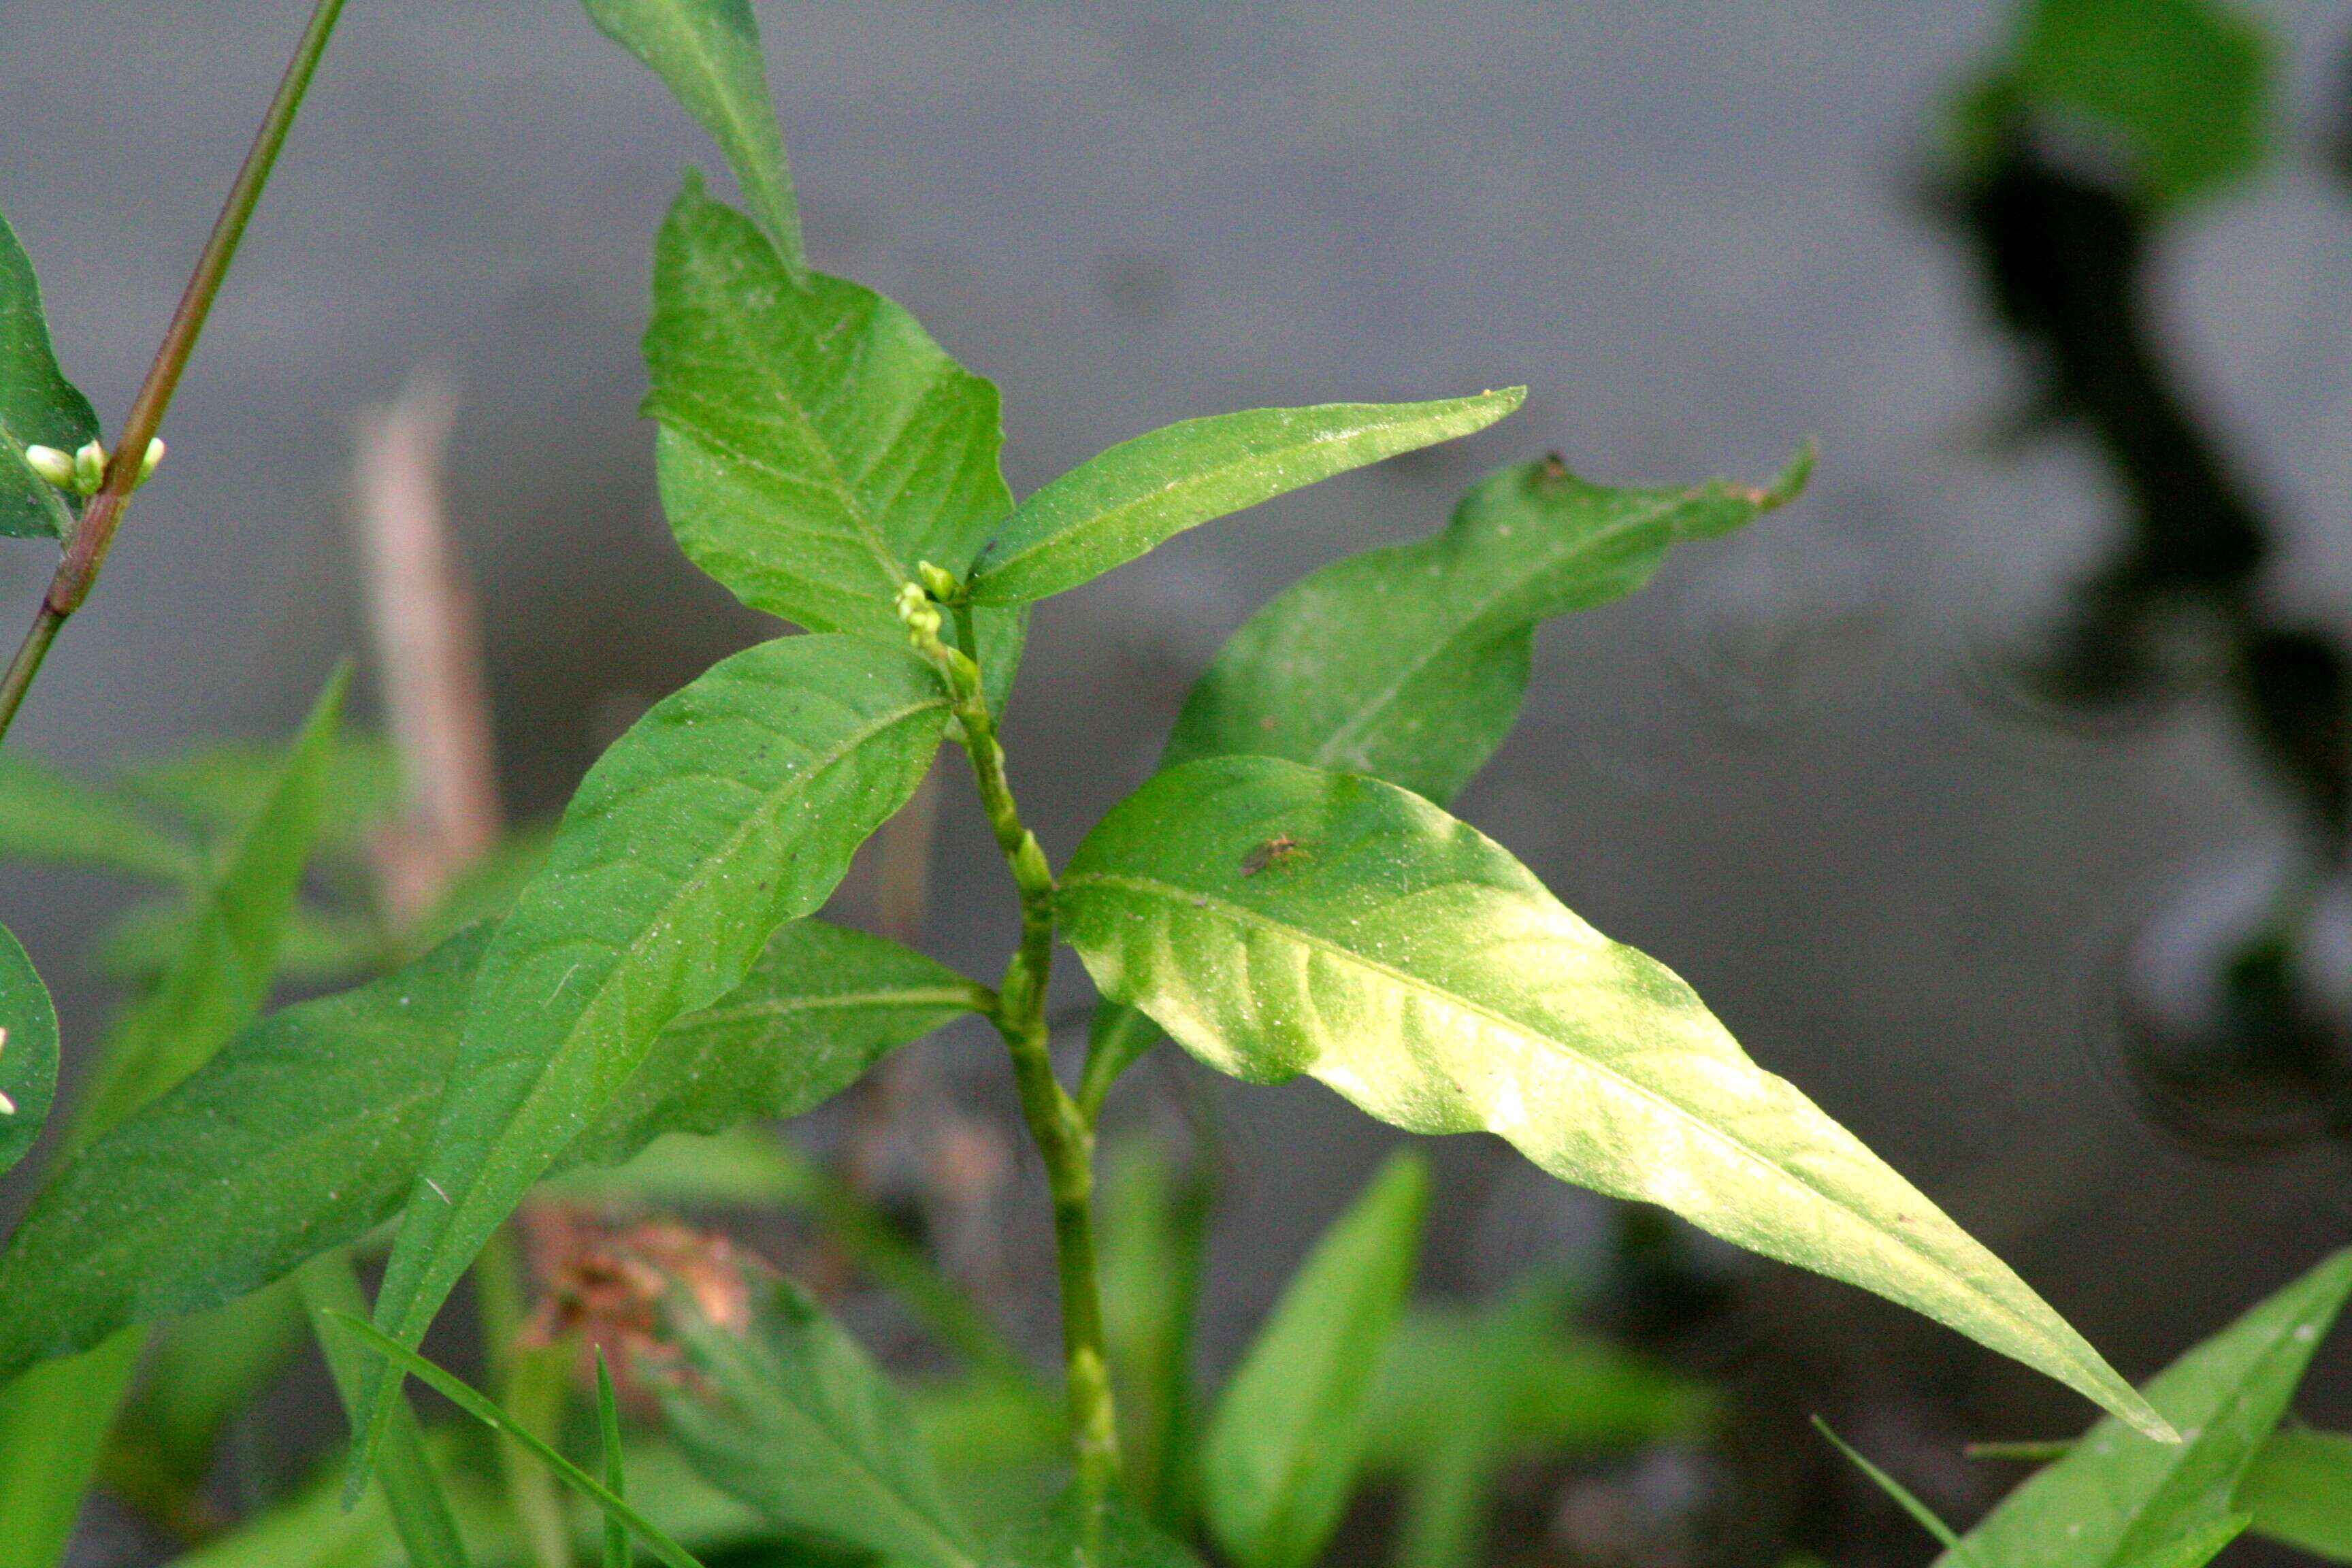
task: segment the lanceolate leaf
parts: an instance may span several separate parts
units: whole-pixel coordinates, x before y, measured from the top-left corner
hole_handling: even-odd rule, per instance
[[[2153,1442],[2112,1419],[2101,1422],[2062,1458],[2023,1483],[1939,1562],[1948,1568],[2137,1568],[2205,1531],[2221,1534],[2212,1551],[2243,1526],[2235,1493],[2285,1410],[2309,1361],[2352,1288],[2352,1249],[2338,1253],[2181,1358],[2146,1386],[2147,1399],[2178,1428],[2185,1441],[2169,1445]]]
[[[469,1561],[449,1503],[412,1412],[403,1398],[389,1425],[377,1473],[378,1483],[410,1568],[467,1568]],[[349,1257],[334,1250],[308,1262],[290,1283],[301,1310],[309,1314],[347,1420],[355,1424],[373,1365],[352,1335],[341,1331],[331,1315],[357,1320],[368,1305]]]
[[[137,768],[122,776],[122,793],[178,816],[208,835],[236,826],[250,817],[268,795],[284,767],[288,750],[282,745],[234,742],[206,746]],[[327,765],[328,784],[317,836],[321,849],[362,850],[370,833],[399,810],[404,796],[399,759],[391,743],[382,735],[345,733],[335,740]]]
[[[58,1568],[121,1396],[136,1367],[145,1335],[130,1331],[116,1334],[89,1352],[41,1365],[0,1389],[0,1568]]]
[[[2275,1431],[2238,1485],[2234,1504],[2252,1514],[2253,1531],[2336,1563],[2352,1563],[2352,1435],[2305,1430]]]
[[[1718,1404],[1706,1387],[1656,1366],[1567,1322],[1573,1296],[1559,1280],[1538,1278],[1477,1311],[1423,1303],[1410,1307],[1389,1344],[1367,1415],[1365,1466],[1382,1472],[1409,1471],[1441,1447],[1447,1427],[1464,1417],[1465,1404],[1485,1397],[1496,1405],[1496,1437],[1506,1457],[1593,1452],[1705,1434]]]
[[[899,1560],[947,1568],[971,1568],[974,1554],[895,1390],[858,1347],[824,1310],[792,1284],[741,1268],[742,1317],[717,1322],[684,1286],[672,1289],[664,1315],[667,1331],[684,1352],[690,1373],[668,1380],[663,1390],[664,1411],[673,1438],[703,1478],[789,1529],[813,1531]]]
[[[1014,510],[982,555],[971,584],[975,604],[1027,603],[1066,591],[1147,552],[1172,535],[1339,473],[1481,429],[1515,410],[1524,399],[1524,387],[1468,397],[1407,405],[1340,405],[1247,411],[1181,422],[1116,446],[1045,486]]]
[[[331,677],[271,793],[255,815],[206,894],[206,907],[184,949],[154,989],[111,1031],[100,1055],[94,1086],[69,1123],[66,1147],[77,1151],[199,1068],[258,1011],[268,989],[279,941],[313,842],[330,752],[349,675],[346,668]],[[35,1369],[0,1391],[0,1568],[50,1568],[63,1551],[101,1444],[143,1345],[144,1333],[95,1326],[76,1342],[89,1352]]]
[[[752,1116],[788,1118],[813,1108],[854,1081],[886,1053],[986,1005],[986,990],[934,961],[883,938],[808,919],[779,929],[742,984],[718,1003],[677,1019],[661,1033],[655,1049],[606,1107],[601,1121],[570,1146],[565,1161],[614,1164],[635,1155],[656,1131],[716,1132]]]
[[[587,12],[598,28],[653,68],[721,147],[748,203],[772,238],[790,276],[804,279],[806,268],[790,171],[770,99],[757,26],[748,0],[586,0]]]
[[[1485,764],[1514,728],[1529,675],[1535,629],[1544,620],[1620,598],[1644,584],[1674,542],[1724,533],[1795,496],[1811,472],[1810,446],[1763,489],[1715,480],[1693,487],[1623,490],[1582,482],[1554,459],[1514,466],[1486,478],[1465,494],[1442,534],[1342,559],[1311,574],[1265,605],[1231,637],[1186,700],[1161,762],[1165,768],[1214,755],[1259,754],[1384,779],[1444,805]],[[1095,1034],[1127,1047],[1129,1055],[1105,1062],[1105,1083],[1159,1037],[1130,1009],[1098,1007]]]
[[[24,447],[39,443],[69,453],[99,437],[99,423],[88,400],[61,373],[50,343],[37,277],[29,260],[4,216],[0,216],[0,537],[58,537],[70,528],[72,515],[61,495],[26,466]]]
[[[1192,1367],[1195,1334],[1212,1193],[1204,1173],[1179,1170],[1155,1141],[1139,1140],[1114,1148],[1108,1163],[1101,1205],[1101,1286],[1108,1355],[1118,1400],[1118,1425],[1129,1496],[1152,1521],[1172,1533],[1188,1534],[1196,1505],[1198,1461]]]
[[[481,928],[458,936],[398,974],[361,989],[289,1008],[247,1031],[186,1083],[95,1143],[57,1174],[0,1254],[0,1381],[37,1359],[85,1348],[121,1326],[204,1310],[271,1282],[325,1248],[354,1239],[394,1214],[413,1189],[457,1051],[465,1005],[490,931]],[[891,1048],[929,1032],[977,1004],[981,990],[938,964],[882,939],[808,920],[783,926],[743,984],[710,1010],[683,1016],[662,1033],[637,1074],[554,1163],[625,1160],[665,1131],[712,1131],[751,1116],[796,1116],[831,1097]]]
[[[985,1568],[1199,1568],[1200,1559],[1115,1494],[1090,1509],[1076,1496],[1066,1496],[1042,1516],[1023,1521],[992,1542],[984,1561]]]
[[[324,808],[329,765],[349,676],[348,665],[336,672],[317,701],[270,794],[249,820],[221,871],[200,894],[201,903],[183,945],[152,992],[129,1012],[102,1053],[92,1089],[74,1120],[71,1142],[78,1147],[195,1070],[259,1012],[276,972],[278,954]]]
[[[456,1067],[376,1303],[380,1327],[413,1344],[485,1239],[571,1142],[599,1117],[673,1018],[716,1002],[742,981],[775,928],[818,907],[840,879],[855,849],[909,797],[929,766],[946,721],[946,698],[934,672],[909,651],[845,637],[781,638],[727,659],[656,707],[599,760],[574,797],[544,866],[497,932],[478,975]]]
[[[1335,771],[1369,773],[1445,805],[1485,763],[1514,726],[1528,681],[1534,630],[1542,621],[1622,597],[1644,584],[1675,542],[1725,533],[1797,494],[1811,467],[1810,448],[1762,490],[1720,481],[1662,489],[1616,489],[1579,480],[1553,460],[1518,465],[1487,477],[1465,494],[1442,534],[1342,559],[1310,574],[1263,606],[1229,641],[1192,690],[1174,727],[1163,766],[1231,753],[1276,756]]]
[[[818,274],[796,288],[757,228],[688,179],[656,240],[653,315],[644,342],[652,384],[642,411],[660,424],[656,462],[663,505],[682,550],[746,604],[814,630],[848,632],[904,646],[892,599],[922,560],[961,574],[1013,504],[997,467],[1002,438],[997,389],[952,362],[903,308],[858,284]],[[978,616],[992,695],[1000,704],[1018,657],[1026,619],[1020,611],[991,611]]]
[[[0,928],[0,1173],[11,1169],[29,1151],[40,1134],[53,1098],[58,1067],[58,1024],[49,994],[23,949],[11,933]]]
[[[1301,1568],[1315,1561],[1340,1520],[1359,1466],[1367,1400],[1412,1279],[1428,1194],[1427,1169],[1416,1154],[1395,1155],[1358,1201],[1326,1234],[1293,1279],[1223,1391],[1210,1422],[1202,1464],[1207,1520],[1220,1547],[1240,1568]]]
[[[194,875],[197,863],[191,850],[104,789],[85,780],[70,778],[13,751],[0,753],[0,857],[86,864],[173,882]]]
[[[1313,1074],[1377,1117],[1421,1133],[1494,1131],[1554,1174],[1619,1196],[1662,1204],[1730,1241],[1885,1294],[2041,1370],[2158,1433],[2164,1423],[2023,1282],[1788,1083],[1756,1068],[1684,982],[1653,961],[1591,931],[1498,846],[1406,790],[1273,759],[1239,757],[1200,762],[1159,775],[1111,813],[1083,842],[1062,881],[1066,934],[1107,996],[1138,1005],[1192,1052],[1220,1070],[1257,1082]]]

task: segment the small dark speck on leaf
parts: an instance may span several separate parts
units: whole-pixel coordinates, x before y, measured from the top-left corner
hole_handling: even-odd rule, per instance
[[[1273,866],[1286,864],[1305,857],[1307,852],[1299,841],[1286,833],[1270,838],[1256,846],[1243,858],[1242,873],[1244,877],[1252,877]]]

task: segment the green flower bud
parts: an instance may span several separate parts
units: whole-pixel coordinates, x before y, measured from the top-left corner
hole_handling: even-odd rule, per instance
[[[99,441],[93,439],[76,451],[73,458],[72,488],[84,497],[94,494],[101,485],[107,458],[104,449]]]
[[[961,596],[963,586],[951,573],[928,561],[918,563],[917,573],[922,584],[931,596],[940,601],[951,603]]]
[[[68,489],[74,487],[75,466],[73,458],[63,450],[37,444],[26,447],[24,454],[26,462],[43,480],[58,489]]]
[[[159,437],[150,439],[141,462],[139,470],[134,485],[143,485],[153,474],[166,452],[165,443]]]

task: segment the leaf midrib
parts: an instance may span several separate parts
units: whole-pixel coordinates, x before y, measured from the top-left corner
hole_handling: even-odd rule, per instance
[[[1398,427],[1409,421],[1369,421],[1343,431],[1322,433],[1274,448],[1254,450],[1230,461],[1169,482],[1104,509],[1049,534],[987,566],[976,578],[975,587],[1059,545],[1076,545],[1095,538],[1113,521],[1150,505],[1187,495],[1288,454],[1354,438],[1377,430]],[[1008,530],[1024,508],[1017,506],[1004,522]],[[1064,478],[1072,480],[1084,474],[1084,465]],[[1047,494],[1054,486],[1050,485],[1037,494]]]
[[[787,1016],[795,1013],[855,1010],[867,1007],[941,1006],[977,1012],[975,993],[965,986],[943,984],[892,990],[875,990],[816,997],[781,997],[729,1005],[722,1003],[681,1016],[664,1033],[698,1031],[728,1024]]]
[[[719,845],[704,856],[690,875],[679,880],[671,895],[644,921],[629,942],[610,948],[616,961],[583,997],[573,1023],[547,1060],[550,1065],[574,1048],[584,1023],[599,1008],[632,960],[640,956],[646,943],[662,932],[683,904],[704,890],[719,868],[727,863],[753,832],[769,826],[783,805],[806,793],[811,785],[877,735],[928,710],[946,710],[946,698],[936,695],[895,710],[850,733],[791,774],[783,785],[763,793],[760,805],[744,816]],[[467,1036],[472,1035],[473,1010],[470,1006]],[[486,969],[492,954],[485,953]],[[535,1081],[544,1081],[543,1069]]]
[[[887,714],[850,733],[792,775],[792,787],[769,791],[758,810],[749,814],[677,889],[627,944],[610,949],[616,960],[583,998],[560,1041],[540,1062],[509,1124],[540,1096],[551,1068],[578,1049],[586,1026],[628,966],[625,961],[636,956],[653,934],[663,930],[689,892],[698,891],[755,827],[765,825],[785,802],[803,793],[812,782],[841,764],[845,758],[875,736],[926,710],[946,710],[945,696],[935,693]],[[488,1173],[492,1170],[500,1140],[496,1138],[457,1198],[442,1197],[452,1226],[478,1198]],[[460,1042],[461,1061],[480,1012],[469,1005],[467,1023]],[[450,1231],[445,1227],[433,1242],[427,1259],[438,1261]],[[403,1329],[415,1310],[414,1301],[404,1304]],[[499,943],[495,939],[483,962],[486,972]],[[501,927],[500,938],[513,927]],[[425,1181],[421,1167],[417,1183]]]
[[[1580,556],[1690,502],[1698,492],[1694,490],[1658,500],[1654,506],[1610,527],[1585,534],[1571,550],[1539,558],[1523,571],[1507,574],[1492,591],[1474,600],[1471,609],[1457,618],[1447,636],[1414,649],[1393,679],[1370,696],[1353,715],[1318,746],[1313,759],[1318,765],[1331,767],[1347,754],[1347,746],[1395,702],[1402,690],[1443,654],[1470,640],[1469,634],[1483,623],[1496,604],[1542,573],[1570,565]],[[1451,530],[1415,542],[1419,547],[1442,549]],[[1531,626],[1549,617],[1538,615],[1504,629],[1507,631]]]
[[[902,1520],[911,1521],[945,1560],[966,1568],[976,1568],[973,1557],[950,1531],[947,1521],[936,1517],[903,1490],[899,1480],[885,1472],[843,1438],[821,1408],[805,1405],[779,1383],[760,1375],[743,1364],[751,1355],[721,1329],[705,1320],[696,1331],[709,1343],[715,1340],[730,1358],[737,1361],[738,1374],[767,1398],[790,1411],[797,1420],[816,1432],[845,1466],[864,1478],[874,1491],[892,1502]],[[740,1406],[741,1399],[730,1394],[729,1400]]]
[[[1241,924],[1253,925],[1332,955],[1486,1019],[1511,1032],[1563,1051],[1636,1097],[1652,1103],[1748,1161],[1792,1180],[1832,1206],[1853,1215],[1881,1235],[1890,1237],[1942,1277],[1964,1285],[2041,1343],[2053,1344],[2044,1331],[1956,1273],[1950,1265],[1924,1250],[1909,1236],[1882,1225],[1844,1198],[1825,1191],[1802,1173],[1776,1163],[1741,1140],[1596,1058],[1551,1039],[1523,1022],[1310,931],[1222,898],[1149,878],[1119,873],[1087,872],[1063,877],[1063,889],[1086,884],[1122,889],[1190,908],[1213,910]],[[2065,1359],[2072,1364],[2079,1359],[2069,1351]]]
[[[830,440],[822,433],[796,390],[776,366],[775,361],[790,363],[793,356],[741,353],[742,342],[761,342],[767,335],[749,313],[734,308],[734,290],[722,288],[709,290],[719,301],[712,313],[735,326],[730,345],[751,367],[753,380],[764,384],[823,459],[824,479],[840,504],[855,524],[879,568],[886,595],[895,591],[905,578],[905,570],[855,490]],[[860,337],[870,336],[870,321],[860,329]],[[802,291],[805,298],[814,299],[814,289]],[[937,378],[926,378],[926,389]],[[762,464],[777,472],[772,464]]]
[[[2292,1339],[2294,1329],[2307,1324],[2308,1318],[2300,1315],[2281,1326],[2275,1338],[2259,1353],[2253,1365],[2240,1378],[2199,1424],[2200,1434],[2169,1452],[2161,1477],[2150,1489],[2141,1507],[2119,1523],[2105,1563],[2110,1564],[2138,1560],[2123,1556],[2123,1551],[2148,1517],[2148,1505],[2158,1501],[2192,1459],[2213,1441],[2214,1429],[2250,1400],[2252,1389],[2266,1379],[2268,1369],[2283,1355],[2291,1354],[2297,1342]],[[2238,1471],[2241,1479],[2259,1449],[2259,1444],[2250,1448]],[[2225,1498],[2222,1515],[2231,1511]]]
[[[702,68],[707,80],[726,81],[727,75],[716,52],[701,47],[702,37],[673,6],[657,13],[669,22],[673,36],[685,41],[688,52]],[[758,147],[757,127],[743,117],[731,92],[720,90],[712,95],[737,144],[750,151]],[[772,171],[760,166],[755,154],[749,159],[762,188],[754,194],[739,168],[738,178],[746,187],[745,194],[764,208],[774,207],[776,194],[772,188]],[[785,237],[779,235],[772,237],[779,252],[779,259],[785,261],[788,279],[794,271],[789,259],[782,255]],[[771,222],[780,222],[787,214],[771,213]],[[755,37],[751,46],[757,59],[759,46]]]

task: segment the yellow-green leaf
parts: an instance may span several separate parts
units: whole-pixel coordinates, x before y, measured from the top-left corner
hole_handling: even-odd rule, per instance
[[[1141,555],[1175,534],[1339,473],[1479,430],[1514,411],[1524,399],[1524,387],[1466,397],[1402,405],[1346,404],[1246,411],[1183,421],[1115,446],[1044,487],[1015,509],[982,554],[971,578],[971,597],[979,605],[1016,605],[1059,594]]]
[[[2045,1372],[2158,1434],[2166,1424],[2022,1281],[1788,1082],[1758,1068],[1685,983],[1657,963],[1592,931],[1501,847],[1407,790],[1274,759],[1240,757],[1199,762],[1159,775],[1112,812],[1083,842],[1061,883],[1065,933],[1105,995],[1139,1007],[1196,1057],[1234,1076],[1265,1083],[1311,1073],[1380,1119],[1419,1132],[1495,1131],[1554,1174],[1614,1195],[1661,1204],[1728,1241],[1878,1291]]]

